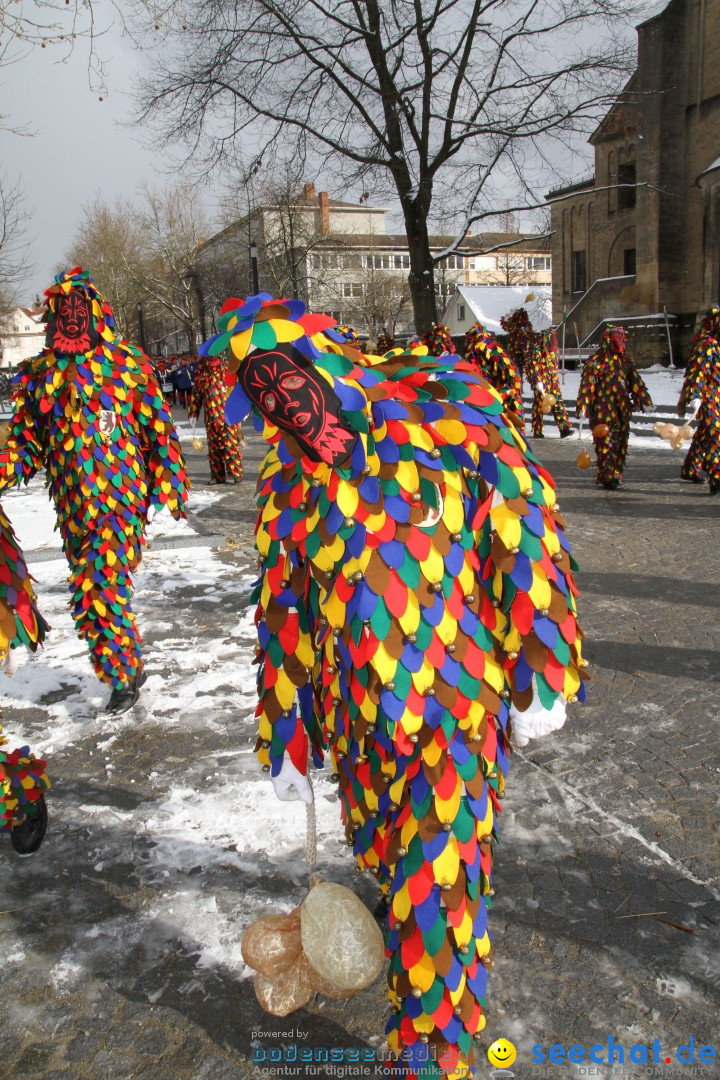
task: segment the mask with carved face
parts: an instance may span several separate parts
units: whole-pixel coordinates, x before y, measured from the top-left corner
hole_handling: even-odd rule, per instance
[[[93,324],[91,303],[82,293],[73,290],[68,293],[59,295],[56,301],[55,309],[48,324],[46,338],[46,346],[59,353],[74,354],[84,353],[94,347],[98,339],[98,334]]]
[[[309,359],[291,345],[278,343],[274,350],[251,353],[238,369],[238,379],[247,398],[257,407],[264,418],[287,434],[292,435],[307,456],[334,466],[338,465],[351,453],[358,436],[343,417],[340,399],[330,383],[319,374]]]
[[[618,327],[614,329],[610,335],[610,342],[612,351],[620,354],[624,353],[626,344],[627,337],[624,329]]]

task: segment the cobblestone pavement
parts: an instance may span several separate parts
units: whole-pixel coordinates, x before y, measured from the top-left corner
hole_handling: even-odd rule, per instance
[[[593,678],[587,702],[562,733],[515,756],[504,807],[491,926],[496,940],[496,964],[490,980],[488,1025],[476,1075],[492,1075],[484,1050],[498,1036],[517,1044],[514,1077],[609,1076],[608,1065],[532,1067],[531,1046],[623,1044],[626,1076],[718,1075],[718,1064],[699,1066],[698,1047],[711,1043],[720,1052],[720,846],[718,842],[718,717],[720,713],[720,499],[678,480],[679,457],[661,450],[632,453],[622,492],[596,491],[591,473],[576,468],[577,443],[547,440],[538,448],[557,480],[560,500],[580,564],[581,610]],[[0,1011],[0,1048],[5,1074],[21,1080],[135,1080],[237,1080],[262,1076],[342,1076],[341,1067],[289,1064],[293,1046],[343,1049],[347,1076],[381,1075],[366,1059],[381,1047],[386,1012],[383,979],[348,1003],[319,1000],[282,1021],[261,1013],[249,981],[223,965],[202,969],[200,945],[176,934],[171,910],[158,912],[159,881],[150,868],[154,837],[130,832],[126,821],[173,783],[198,784],[209,764],[253,742],[252,710],[233,710],[232,687],[217,687],[213,722],[153,730],[138,705],[135,726],[122,728],[112,747],[113,772],[98,770],[90,741],[52,756],[51,830],[40,854],[21,861],[0,844],[0,938],[7,980]],[[255,865],[238,864],[228,843],[227,856],[206,864],[203,850],[181,884],[187,895],[214,904],[240,936],[250,913],[289,885],[261,852]],[[167,670],[173,659],[161,646],[168,636],[217,639],[238,621],[238,594],[212,606],[182,587],[173,593],[173,610],[147,611],[139,594],[140,621],[171,620],[173,629],[146,632],[146,650],[154,671]],[[203,528],[224,538],[224,546],[209,556],[246,574],[254,567],[252,480],[227,491],[200,519]],[[47,729],[43,706],[5,713],[8,730],[17,719],[31,740]],[[628,1064],[628,1047],[659,1039],[662,1050],[659,1064]],[[341,878],[373,903],[372,881],[354,875],[348,858]],[[210,479],[205,458],[190,453],[190,472],[198,486]],[[675,1063],[675,1051],[694,1039],[695,1069]],[[261,449],[252,437],[245,465],[250,476]],[[285,1064],[269,1064],[283,1042]],[[254,1065],[252,1039],[267,1060]],[[367,1063],[349,1062],[348,1050]]]

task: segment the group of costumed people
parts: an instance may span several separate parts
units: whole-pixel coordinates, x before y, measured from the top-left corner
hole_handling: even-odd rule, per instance
[[[259,471],[256,539],[261,573],[255,589],[258,675],[258,759],[282,800],[314,801],[308,761],[320,769],[328,755],[346,836],[358,869],[372,872],[380,888],[391,1014],[385,1033],[409,1080],[422,1074],[430,1049],[440,1076],[468,1076],[486,1023],[486,985],[493,958],[489,930],[493,853],[511,749],[563,727],[567,704],[585,699],[584,673],[571,554],[551,477],[532,454],[520,430],[519,367],[478,326],[470,356],[431,355],[428,345],[369,357],[325,316],[308,314],[300,301],[276,301],[262,294],[225,302],[218,324],[220,332],[200,349],[210,372],[217,357],[226,388],[225,419],[232,428],[250,414],[268,449]],[[184,514],[188,483],[177,437],[147,356],[117,335],[111,310],[85,272],[78,268],[58,277],[47,293],[47,348],[20,368],[8,441],[0,453],[0,488],[26,481],[44,467],[69,564],[73,615],[99,678],[112,687],[111,712],[134,705],[144,674],[130,598],[150,509],[166,505],[176,518]],[[5,519],[1,518],[4,595],[0,588],[0,643],[38,645],[45,633],[27,571]],[[46,767],[25,748],[2,757],[5,826],[31,849],[42,827]],[[593,423],[606,416],[604,363],[619,367],[625,350],[615,328],[590,366],[581,401]],[[717,317],[697,346],[698,359],[685,398],[716,403],[707,425],[717,434],[717,376],[712,384],[701,359],[717,349]],[[717,450],[706,437],[698,452],[705,468],[717,466]],[[626,393],[642,403],[642,392],[625,357]]]

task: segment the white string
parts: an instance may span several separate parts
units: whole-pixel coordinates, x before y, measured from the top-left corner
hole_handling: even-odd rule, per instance
[[[313,792],[313,801],[306,804],[306,843],[305,854],[309,872],[309,890],[317,883],[315,872],[317,858],[317,828],[314,796]],[[309,775],[308,776],[308,783],[311,783]]]

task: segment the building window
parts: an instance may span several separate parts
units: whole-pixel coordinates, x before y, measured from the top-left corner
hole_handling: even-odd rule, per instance
[[[486,270],[493,271],[497,269],[497,261],[496,257],[487,255],[477,256],[468,260],[469,264],[469,268],[478,271]]]
[[[464,256],[458,254],[454,254],[447,257],[441,261],[445,269],[464,269]]]
[[[466,317],[465,310],[465,305],[459,303],[458,308],[458,318],[460,322],[464,322]]]
[[[397,256],[383,255],[364,255],[362,261],[362,265],[367,269],[391,269],[394,265],[394,259],[398,258]]]
[[[341,283],[341,295],[346,298],[359,297],[363,296],[363,288],[362,283],[349,282]]]
[[[531,256],[526,258],[526,267],[528,271],[551,271],[551,256]]]
[[[636,272],[636,248],[624,249],[624,276],[634,276]]]
[[[636,203],[636,166],[635,162],[620,164],[618,168],[618,183],[621,185],[634,185],[632,186],[620,186],[618,189],[618,210],[623,210],[635,207]]]
[[[572,254],[572,292],[584,292],[586,288],[586,252],[584,251],[574,251]]]
[[[397,254],[392,256],[394,268],[397,269],[410,269],[410,258],[409,254],[405,255]]]

